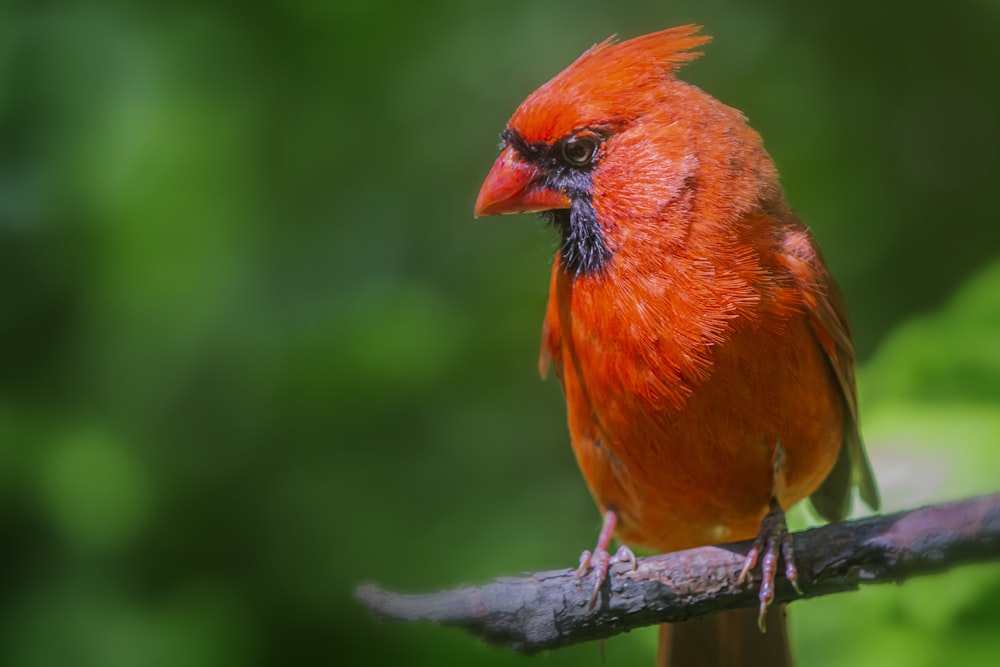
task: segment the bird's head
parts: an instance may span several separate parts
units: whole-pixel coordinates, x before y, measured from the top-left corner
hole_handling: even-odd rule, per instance
[[[674,68],[701,55],[691,50],[710,40],[698,34],[699,26],[682,26],[619,42],[608,39],[585,52],[574,63],[532,93],[515,111],[502,135],[501,151],[481,188],[475,206],[476,216],[523,212],[544,212],[562,232],[561,265],[576,276],[601,272],[625,237],[637,238],[656,225],[658,240],[663,243],[670,234],[685,235],[685,229],[663,230],[662,218],[666,207],[682,205],[696,183],[705,181],[701,162],[721,163],[720,170],[736,174],[747,171],[736,154],[751,155],[743,143],[759,143],[759,138],[746,127],[742,115],[673,77]],[[722,137],[706,136],[706,126]]]

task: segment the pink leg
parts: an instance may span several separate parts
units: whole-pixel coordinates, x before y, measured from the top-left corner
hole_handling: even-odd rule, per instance
[[[587,550],[581,553],[579,564],[576,574],[577,578],[582,578],[589,568],[593,568],[595,581],[589,605],[590,610],[594,607],[599,592],[606,579],[610,565],[617,563],[629,563],[634,571],[637,567],[637,562],[634,553],[626,545],[621,545],[613,558],[608,551],[617,521],[617,514],[612,510],[607,510],[604,515],[601,530],[593,553]]]
[[[779,551],[785,562],[785,576],[799,594],[803,593],[798,583],[798,575],[791,543],[791,536],[788,531],[784,512],[777,501],[772,499],[770,509],[761,522],[760,530],[745,558],[737,583],[741,584],[751,578],[750,573],[761,556],[761,581],[759,593],[760,606],[759,625],[761,632],[765,631],[765,617],[767,608],[774,600],[774,587]]]

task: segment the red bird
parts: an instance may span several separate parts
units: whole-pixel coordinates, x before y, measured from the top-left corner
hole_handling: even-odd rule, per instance
[[[562,238],[553,266],[540,363],[543,376],[550,364],[564,387],[573,451],[605,519],[595,552],[581,555],[581,576],[593,566],[596,596],[614,559],[635,560],[624,546],[614,557],[607,553],[613,533],[626,543],[664,551],[756,537],[742,574],[746,575],[763,553],[760,623],[773,596],[774,564],[781,553],[793,584],[796,576],[783,511],[807,497],[820,516],[833,522],[845,518],[855,485],[866,504],[877,510],[879,496],[858,430],[853,344],[843,300],[810,234],[786,203],[774,164],[742,114],[674,76],[675,67],[700,55],[690,50],[708,42],[696,26],[682,26],[617,43],[610,39],[595,46],[532,94],[517,108],[502,135],[502,149],[477,198],[475,215],[537,211],[552,221]],[[734,651],[759,660],[766,654],[747,642],[775,641],[774,634],[747,633],[745,619],[756,625],[758,615],[730,611],[710,621],[674,625],[674,664],[690,659],[734,662]],[[768,616],[780,642],[767,664],[789,659],[781,614]]]

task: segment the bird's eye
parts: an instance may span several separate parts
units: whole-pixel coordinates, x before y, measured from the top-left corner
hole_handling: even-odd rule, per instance
[[[564,160],[570,165],[580,167],[588,165],[593,161],[600,143],[600,137],[593,132],[583,131],[566,138],[561,145],[561,153]]]

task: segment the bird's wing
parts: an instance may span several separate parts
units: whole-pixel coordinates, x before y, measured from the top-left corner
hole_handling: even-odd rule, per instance
[[[783,260],[799,287],[817,341],[824,351],[840,386],[845,408],[844,436],[840,453],[832,471],[823,483],[809,498],[819,514],[828,521],[837,521],[845,518],[849,510],[852,487],[856,485],[864,502],[875,511],[879,508],[880,502],[878,490],[859,430],[853,340],[846,313],[846,303],[836,284],[826,269],[818,250],[807,230],[800,224],[786,230],[782,243]]]

